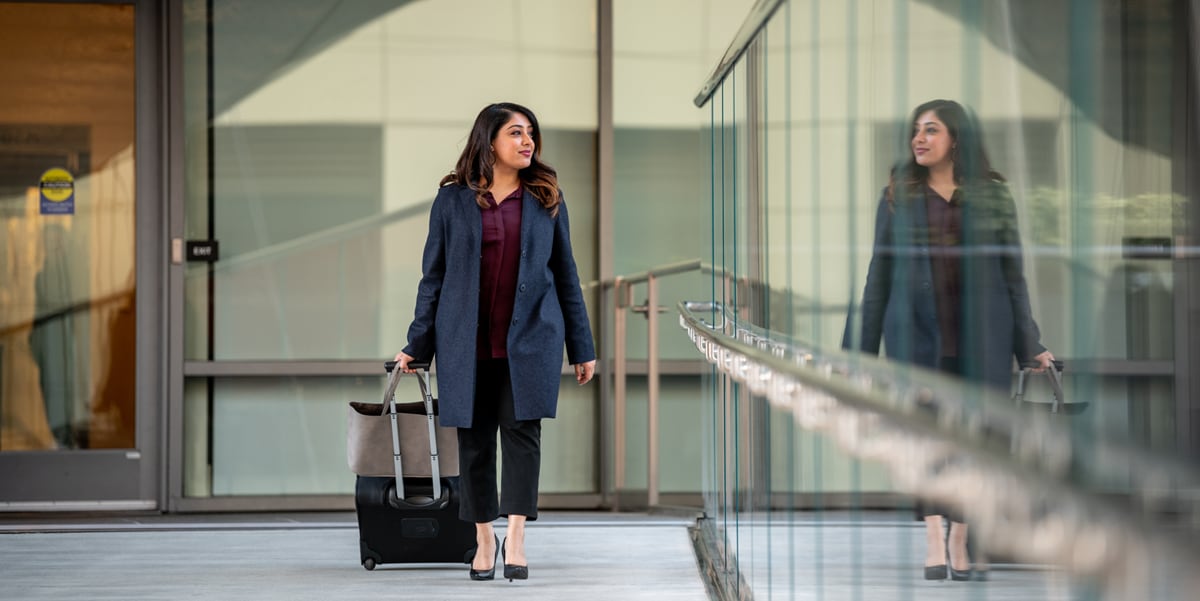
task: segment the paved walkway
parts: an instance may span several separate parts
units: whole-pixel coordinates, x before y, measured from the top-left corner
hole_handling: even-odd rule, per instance
[[[531,578],[526,581],[471,582],[465,565],[385,565],[368,572],[359,565],[357,529],[353,514],[302,516],[168,516],[145,518],[66,519],[57,517],[0,520],[0,599],[39,600],[164,600],[189,599],[252,600],[368,600],[383,599],[446,600],[523,599],[702,601],[707,599],[687,530],[691,519],[630,514],[544,512],[537,523],[528,525],[527,544]]]
[[[214,599],[235,601],[412,599],[417,600],[606,600],[703,601],[708,599],[687,529],[696,522],[690,517],[599,512],[545,512],[528,528],[529,581],[470,582],[465,565],[384,565],[369,573],[359,563],[357,527],[354,513],[71,517],[52,514],[20,517],[0,515],[0,600],[147,600]],[[894,512],[874,512],[852,521],[836,513],[802,515],[791,522],[746,518],[728,526],[743,536],[726,541],[738,558],[738,568],[756,599],[879,600],[1065,600],[1088,596],[1063,573],[1033,566],[995,565],[990,582],[926,582],[920,576],[924,539],[923,526]]]

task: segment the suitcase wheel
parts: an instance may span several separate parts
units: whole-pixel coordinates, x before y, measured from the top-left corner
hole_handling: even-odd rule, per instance
[[[365,569],[369,571],[373,571],[376,566],[374,559],[368,558],[364,560],[362,564]]]

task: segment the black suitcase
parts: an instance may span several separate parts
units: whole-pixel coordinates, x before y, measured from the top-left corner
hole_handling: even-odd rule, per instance
[[[423,403],[396,404],[394,396],[402,372],[394,369],[394,362],[388,362],[387,368],[390,374],[383,404],[392,424],[393,457],[396,473],[395,477],[357,476],[355,491],[355,503],[359,530],[361,563],[367,571],[386,563],[472,563],[476,549],[474,524],[459,519],[459,486],[457,477],[442,477],[438,463],[437,440],[434,427],[435,403],[428,384],[428,364],[411,364],[421,370],[416,375],[423,397]],[[428,420],[432,478],[404,477],[400,453],[399,434],[396,415],[418,411],[425,414]]]

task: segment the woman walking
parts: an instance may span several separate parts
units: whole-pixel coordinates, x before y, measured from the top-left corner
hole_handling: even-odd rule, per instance
[[[526,579],[525,523],[536,519],[542,419],[555,417],[564,346],[580,386],[591,380],[595,365],[594,344],[571,247],[567,208],[554,169],[541,161],[541,139],[537,119],[531,110],[511,102],[487,105],[477,117],[453,172],[443,178],[431,212],[414,317],[408,332],[408,344],[396,357],[400,369],[410,373],[409,361],[437,359],[440,419],[442,426],[457,427],[462,491],[460,518],[475,523],[478,548],[468,576],[473,580],[494,579],[498,546],[505,579]],[[501,515],[507,515],[506,540],[500,545],[491,523]],[[503,459],[501,470],[503,490],[497,495],[496,440],[498,431]]]

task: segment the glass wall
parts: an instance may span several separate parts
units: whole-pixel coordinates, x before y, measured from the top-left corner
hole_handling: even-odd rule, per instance
[[[186,236],[219,242],[219,261],[191,264],[186,281],[186,496],[349,493],[354,479],[345,466],[344,414],[347,400],[373,400],[382,394],[382,364],[378,376],[336,377],[338,363],[380,361],[402,349],[412,314],[430,205],[442,176],[451,170],[477,112],[490,102],[513,101],[533,108],[542,126],[544,160],[556,167],[571,211],[573,242],[582,281],[596,278],[595,180],[597,111],[596,2],[525,0],[450,2],[254,2],[185,0]],[[564,386],[560,418],[546,428],[544,492],[595,493],[595,390]],[[226,365],[241,366],[246,376],[203,376]],[[286,372],[288,361],[306,361],[312,377]],[[282,453],[297,460],[274,462]]]
[[[708,241],[710,217],[708,207],[708,115],[697,111],[691,102],[696,83],[707,77],[753,2],[749,0],[657,0],[653,2],[617,0],[613,1],[613,235],[611,240],[613,275],[626,276],[697,258],[709,262]],[[658,322],[659,357],[663,362],[661,426],[656,434],[661,448],[659,488],[665,493],[695,493],[702,488],[696,462],[700,425],[696,402],[701,390],[694,366],[695,354],[668,311]],[[633,363],[628,380],[625,428],[625,479],[617,486],[637,491],[647,488],[648,386],[642,362],[647,358],[647,319],[631,312],[626,321],[626,353]],[[671,310],[679,301],[707,296],[710,278],[696,270],[661,278],[658,304]],[[633,303],[642,305],[649,294],[645,283],[633,286]]]
[[[0,452],[90,449],[132,449],[136,447],[135,184],[135,74],[133,5],[0,3]],[[71,41],[47,43],[45,23],[51,23]]]
[[[1187,48],[1174,24],[1185,8],[1178,2],[961,2],[957,0],[792,0],[783,3],[701,111],[710,121],[708,210],[712,264],[753,283],[728,290],[714,276],[708,297],[736,309],[741,319],[820,349],[850,348],[943,370],[1012,393],[1013,353],[1028,359],[1043,349],[1023,343],[1032,331],[1022,326],[1023,290],[1042,345],[1065,363],[1066,423],[1079,440],[1119,441],[1182,456],[1192,444],[1176,417],[1193,409],[1176,394],[1175,377],[1195,361],[1175,354],[1177,307],[1190,301],[1179,275],[1189,207],[1178,183],[1190,164],[1181,151],[1188,126],[1179,101],[1187,81],[1177,71]],[[824,437],[801,430],[793,417],[718,376],[705,379],[705,505],[737,563],[726,567],[747,580],[756,597],[797,596],[875,598],[881,584],[901,599],[924,595],[925,533],[913,522],[912,500],[897,494],[884,469],[850,458]],[[913,109],[933,99],[954,100],[966,109],[946,147],[960,169],[936,181],[920,155],[936,151]],[[1024,571],[1011,578],[1036,598],[1069,598],[1083,591],[1062,575]],[[850,548],[853,565],[829,565],[826,550]],[[1128,481],[1117,477],[1101,487],[1117,495],[1128,493]],[[1041,380],[1026,395],[1034,401],[1051,400]],[[989,345],[1000,345],[1001,373],[991,368]],[[955,230],[932,229],[933,219],[955,219]],[[978,588],[952,598],[992,595]],[[948,328],[957,328],[957,342],[947,341]],[[953,230],[953,241],[933,236]]]
[[[474,115],[486,103],[503,98],[525,103],[539,113],[548,161],[557,167],[572,213],[574,247],[582,281],[596,280],[600,253],[610,251],[616,276],[708,254],[708,116],[691,106],[692,86],[708,74],[752,2],[613,2],[613,236],[607,241],[597,237],[597,7],[595,1],[415,2],[287,4],[184,0],[186,237],[219,242],[219,261],[189,264],[186,283],[185,497],[270,494],[247,473],[228,475],[215,458],[271,454],[272,439],[223,435],[239,418],[268,429],[256,407],[276,404],[286,419],[308,423],[335,416],[350,395],[371,400],[382,390],[382,379],[363,374],[346,377],[344,364],[392,356],[402,342],[412,311],[429,203],[460,150]],[[662,443],[663,491],[693,493],[702,489],[695,458],[700,424],[694,403],[701,390],[692,352],[668,318],[658,325],[666,374]],[[542,488],[544,492],[597,492],[598,408],[595,390],[563,386],[559,418],[546,432],[548,449]],[[644,366],[630,372],[627,430],[627,488],[646,487],[646,382]],[[324,494],[349,491],[349,472],[312,463],[287,467],[303,485],[287,494]],[[710,279],[697,270],[663,280],[660,305],[707,294]],[[342,457],[344,438],[337,426],[308,441],[320,457]],[[637,365],[646,359],[646,321],[636,318],[629,321],[628,352]],[[637,286],[633,296],[643,300],[647,289]],[[311,379],[286,364],[303,365]]]

